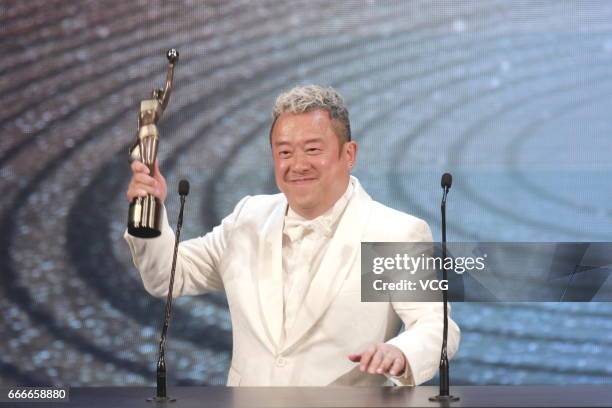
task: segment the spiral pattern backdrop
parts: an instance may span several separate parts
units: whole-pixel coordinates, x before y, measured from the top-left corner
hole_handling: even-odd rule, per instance
[[[276,192],[267,137],[274,96],[296,84],[315,83],[334,86],[343,94],[349,107],[354,137],[360,145],[356,175],[376,200],[426,219],[439,239],[439,176],[445,171],[453,172],[455,180],[449,200],[449,240],[532,241],[612,241],[612,198],[610,180],[612,141],[612,4],[606,1],[414,1],[410,2],[326,1],[119,1],[5,0],[0,6],[0,252],[0,384],[152,385],[163,302],[146,294],[122,237],[127,217],[125,193],[129,177],[126,152],[134,137],[139,102],[165,81],[165,50],[176,47],[182,55],[175,72],[175,88],[161,125],[160,162],[172,191],[183,176],[191,181],[183,238],[199,236],[216,224],[244,195]],[[453,314],[464,332],[460,351],[451,365],[454,384],[612,383],[612,306],[606,303],[541,304],[453,304]],[[223,293],[176,300],[168,347],[169,376],[173,384],[224,384],[231,354],[231,325]],[[172,224],[177,217],[178,200],[171,190],[167,203]]]

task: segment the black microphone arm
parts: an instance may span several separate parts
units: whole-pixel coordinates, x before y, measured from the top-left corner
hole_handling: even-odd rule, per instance
[[[443,334],[439,370],[440,384],[439,395],[429,398],[430,401],[443,402],[449,402],[458,401],[459,397],[450,395],[449,364],[447,352],[448,328],[448,290],[443,290]],[[448,282],[448,277],[445,260],[447,255],[446,241],[446,202],[447,196],[452,184],[452,175],[449,173],[444,173],[441,180],[441,186],[443,189],[443,195],[441,204],[442,240],[442,261],[443,280]]]
[[[180,196],[180,208],[175,235],[175,240],[169,285],[165,307],[164,321],[160,338],[158,353],[157,370],[157,381],[156,396],[148,399],[149,402],[173,402],[177,400],[167,396],[167,373],[165,359],[165,346],[167,333],[171,316],[172,308],[174,279],[175,275],[177,257],[183,220],[183,215],[185,199],[189,192],[189,182],[183,179],[179,183],[178,192]]]

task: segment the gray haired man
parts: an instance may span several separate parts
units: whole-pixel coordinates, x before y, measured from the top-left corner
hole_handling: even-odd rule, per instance
[[[440,303],[411,302],[367,303],[360,301],[360,242],[393,241],[432,242],[429,226],[419,218],[391,209],[371,199],[351,172],[357,160],[357,144],[352,140],[348,112],[342,98],[334,89],[311,85],[296,87],[278,97],[274,107],[270,138],[275,177],[280,194],[244,197],[221,223],[206,235],[180,243],[175,282],[177,295],[193,295],[214,291],[224,291],[227,297],[233,325],[233,352],[227,385],[263,386],[382,385],[389,379],[397,385],[417,385],[433,377],[437,369],[441,349],[442,307]],[[156,296],[166,296],[174,236],[164,214],[162,235],[153,239],[140,239],[125,235],[147,291]],[[133,176],[127,191],[128,200],[152,193],[163,202],[166,196],[166,183],[157,166],[153,175],[138,161],[132,164]],[[460,331],[451,319],[449,326],[448,352],[451,357],[458,348]],[[398,333],[402,323],[406,329]]]

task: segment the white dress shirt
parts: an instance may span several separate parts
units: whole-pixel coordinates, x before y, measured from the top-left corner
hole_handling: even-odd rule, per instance
[[[345,192],[328,211],[316,218],[311,220],[306,219],[298,214],[289,206],[284,220],[282,249],[283,285],[283,304],[284,308],[283,317],[283,333],[281,345],[284,341],[287,334],[293,325],[314,276],[320,266],[338,224],[355,188],[351,179]]]

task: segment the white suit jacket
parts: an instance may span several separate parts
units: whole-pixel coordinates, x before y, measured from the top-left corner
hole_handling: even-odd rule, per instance
[[[437,371],[440,358],[443,310],[441,303],[412,302],[366,303],[360,301],[360,242],[409,241],[432,241],[430,229],[424,221],[373,201],[354,178],[355,190],[338,225],[319,269],[315,275],[296,319],[283,344],[279,343],[283,326],[282,232],[287,203],[284,194],[248,196],[241,200],[231,214],[209,233],[202,237],[182,242],[179,247],[174,287],[175,296],[200,294],[211,291],[225,291],[230,309],[233,331],[233,353],[228,378],[229,386],[264,386],[381,385],[387,381],[385,376],[362,373],[357,364],[348,360],[348,354],[362,352],[371,343],[388,342],[400,348],[406,356],[409,366],[403,376],[392,379],[395,384],[416,385],[431,379]],[[167,294],[174,241],[174,235],[164,213],[162,236],[152,239],[139,239],[126,234],[134,262],[140,272],[146,291],[160,298]],[[458,348],[460,331],[452,319],[449,323],[448,353],[451,358]],[[398,334],[403,321],[406,330]]]

